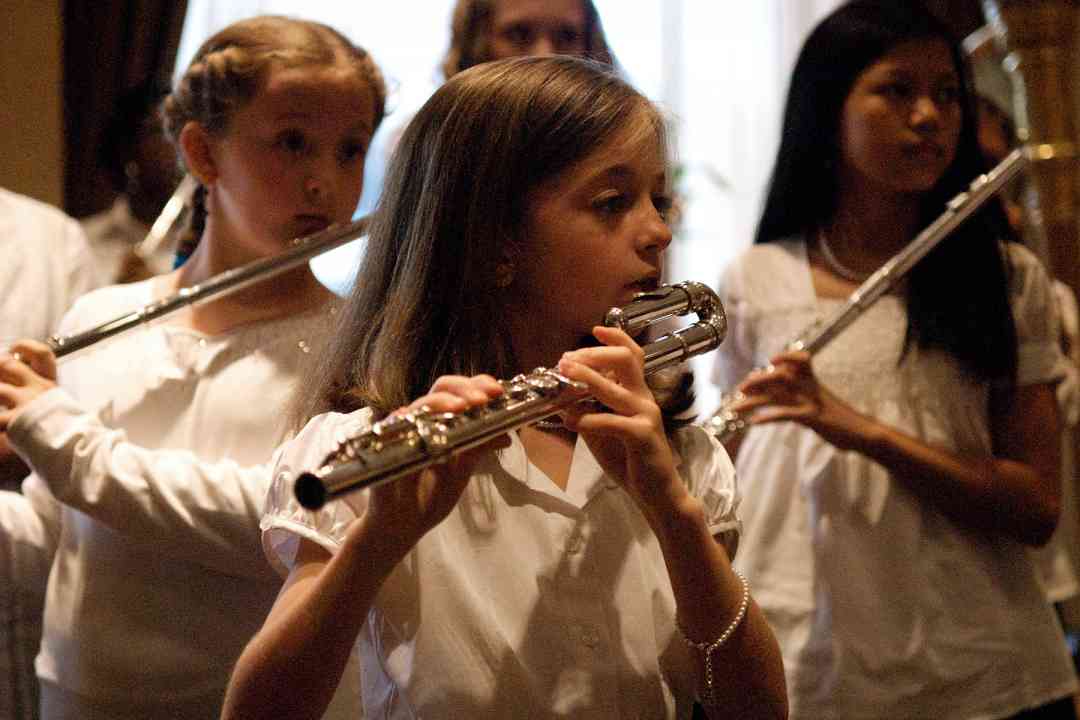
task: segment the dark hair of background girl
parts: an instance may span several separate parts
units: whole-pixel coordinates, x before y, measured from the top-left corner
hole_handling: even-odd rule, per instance
[[[837,207],[836,167],[839,161],[840,120],[844,103],[860,73],[897,45],[911,40],[942,39],[948,44],[961,85],[962,126],[956,158],[937,185],[922,198],[920,223],[923,228],[944,211],[948,200],[965,189],[986,167],[977,140],[976,108],[964,59],[951,31],[917,0],[855,0],[840,7],[817,26],[805,42],[793,72],[784,117],[781,141],[755,243],[775,241],[806,233],[828,224]],[[1014,379],[1017,363],[1016,332],[1007,294],[1007,272],[998,241],[1013,238],[998,202],[991,202],[967,221],[909,272],[907,297],[908,325],[905,345],[944,349],[982,379]],[[958,288],[956,278],[965,277],[965,288]]]
[[[500,287],[497,266],[503,262],[522,263],[545,249],[529,246],[525,232],[530,192],[617,137],[636,143],[638,138],[654,137],[666,154],[664,121],[652,104],[604,65],[571,57],[526,57],[487,63],[455,75],[434,94],[411,121],[393,155],[353,290],[306,382],[300,383],[294,419],[299,422],[326,410],[350,411],[367,405],[382,414],[424,395],[438,376],[488,374],[505,379],[520,371],[510,341],[508,305],[515,287]]]

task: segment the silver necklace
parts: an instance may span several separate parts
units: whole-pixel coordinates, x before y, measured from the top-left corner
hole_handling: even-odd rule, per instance
[[[561,419],[555,416],[557,418],[553,420],[547,419],[543,419],[535,421],[532,426],[541,431],[568,431]]]
[[[858,283],[864,280],[870,274],[857,272],[844,264],[838,260],[830,248],[824,228],[818,228],[818,235],[819,247],[826,263],[832,271],[841,277],[849,281]]]

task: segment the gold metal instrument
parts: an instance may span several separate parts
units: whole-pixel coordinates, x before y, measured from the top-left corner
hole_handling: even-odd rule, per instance
[[[1078,105],[1075,77],[1080,23],[1080,0],[982,0],[983,13],[1003,56],[1002,64],[1012,81],[1014,115],[1019,140],[1023,143],[1031,165],[1029,172],[1036,191],[1025,198],[1025,212],[1036,235],[1028,242],[1045,261],[1051,274],[1064,282],[1080,295],[1080,235],[1078,231],[1078,183],[1080,179],[1080,155],[1075,117]]]
[[[315,256],[345,244],[363,236],[370,220],[366,217],[344,225],[335,225],[307,236],[294,240],[291,246],[279,254],[257,260],[242,266],[225,271],[201,283],[184,288],[175,294],[148,304],[125,315],[112,319],[86,331],[64,336],[54,335],[46,341],[58,359],[89,347],[101,341],[164,317],[186,307],[220,297],[250,286],[302,265]]]
[[[552,369],[540,368],[503,382],[504,394],[486,404],[461,413],[441,413],[425,410],[386,417],[361,434],[344,440],[319,469],[298,475],[294,490],[300,505],[314,510],[341,494],[390,482],[444,462],[460,452],[482,445],[498,436],[547,417],[568,406],[589,398],[585,384],[570,380]],[[726,317],[718,296],[702,283],[684,282],[639,294],[625,306],[609,310],[603,324],[623,329],[632,336],[653,323],[694,312],[699,320],[688,327],[667,334],[644,346],[646,375],[718,347],[726,333]]]
[[[860,316],[870,306],[899,282],[904,275],[958,226],[988,200],[992,198],[1023,169],[1026,163],[1025,155],[1019,150],[1015,150],[993,169],[973,181],[966,192],[961,193],[949,201],[945,211],[904,247],[855,289],[831,317],[822,323],[812,325],[785,346],[788,351],[806,351],[812,355],[822,349]],[[732,407],[744,397],[738,392],[722,397],[720,408],[704,424],[707,431],[723,443],[730,440],[747,427],[747,419]]]

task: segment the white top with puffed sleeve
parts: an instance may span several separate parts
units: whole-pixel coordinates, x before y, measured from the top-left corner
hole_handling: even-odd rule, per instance
[[[384,582],[358,639],[365,716],[384,718],[499,718],[533,716],[579,718],[690,718],[694,659],[675,629],[675,601],[657,540],[629,495],[603,472],[581,438],[575,447],[567,488],[563,492],[529,460],[516,433],[511,433],[511,446],[483,457],[457,506],[443,522],[427,533]],[[342,439],[370,427],[370,412],[318,415],[281,453],[262,525],[265,550],[283,572],[292,566],[301,537],[336,552],[350,523],[364,511],[369,490],[347,495],[312,513],[301,508],[293,497],[293,478],[301,471],[317,468]],[[697,427],[676,431],[672,441],[681,459],[679,469],[692,494],[702,500],[711,532],[731,547],[739,534],[734,470],[724,450]]]

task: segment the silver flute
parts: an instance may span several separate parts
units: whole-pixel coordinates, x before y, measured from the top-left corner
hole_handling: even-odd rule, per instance
[[[913,266],[934,248],[960,224],[998,192],[1024,168],[1027,158],[1020,149],[1013,151],[994,168],[974,180],[966,191],[959,194],[949,201],[943,213],[854,290],[840,308],[826,321],[813,324],[785,346],[786,351],[806,351],[812,355],[822,349],[845,329],[879,298],[893,288]],[[747,419],[732,407],[744,398],[742,393],[736,392],[722,398],[720,408],[702,424],[708,432],[722,442],[729,440],[747,427]]]
[[[302,265],[315,256],[345,244],[364,235],[370,220],[364,217],[343,225],[333,225],[323,230],[295,240],[287,249],[276,255],[260,259],[239,267],[222,272],[201,283],[183,288],[178,292],[84,331],[65,336],[55,335],[45,341],[58,359],[89,347],[101,341],[171,314],[183,308],[223,296],[250,286]]]
[[[540,368],[501,382],[504,392],[499,398],[461,413],[435,412],[425,408],[405,414],[388,416],[364,432],[342,441],[317,470],[298,475],[293,489],[298,502],[307,509],[317,509],[336,496],[400,479],[447,460],[461,452],[481,445],[502,434],[550,416],[564,408],[590,398],[585,384],[569,379],[552,369]],[[672,317],[695,313],[699,319],[693,325],[669,333],[644,346],[644,368],[646,375],[717,347],[726,335],[726,317],[718,296],[708,287],[698,282],[683,282],[636,295],[627,305],[609,310],[603,323],[635,335],[649,325]]]

